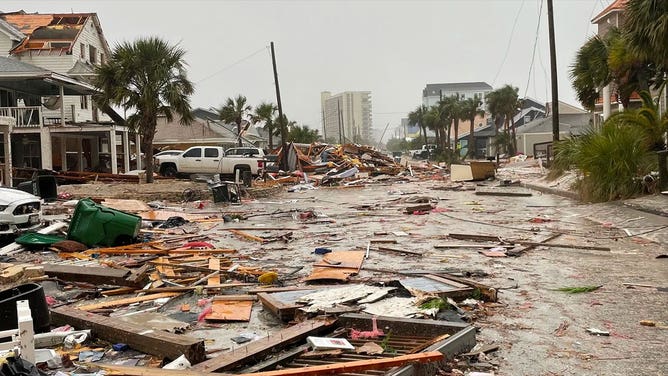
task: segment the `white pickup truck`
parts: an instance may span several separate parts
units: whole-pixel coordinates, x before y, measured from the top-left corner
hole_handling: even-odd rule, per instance
[[[252,175],[256,176],[261,174],[264,167],[264,152],[261,148],[247,147],[232,148],[225,151],[222,147],[206,146],[194,146],[177,155],[171,155],[161,156],[154,161],[156,169],[162,176],[173,176],[189,174],[212,174],[235,175],[237,170],[241,173],[244,171],[251,171]]]

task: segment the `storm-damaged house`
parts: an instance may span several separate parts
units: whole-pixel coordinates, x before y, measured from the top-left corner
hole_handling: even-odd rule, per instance
[[[88,170],[97,170],[115,173],[130,170],[130,143],[128,131],[121,117],[110,108],[98,108],[91,97],[97,91],[91,82],[95,75],[95,66],[104,63],[111,53],[96,13],[39,14],[20,11],[0,14],[0,126],[6,136],[1,155],[5,173],[13,167],[79,171]]]

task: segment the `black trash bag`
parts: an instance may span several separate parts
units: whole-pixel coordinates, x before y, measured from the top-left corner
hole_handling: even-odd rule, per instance
[[[172,216],[174,217],[170,217],[160,225],[159,224],[158,228],[173,228],[181,226],[189,222],[189,221],[179,216]]]
[[[8,357],[6,362],[0,366],[0,376],[47,376],[47,374],[42,372],[36,366],[29,362],[21,358]]]

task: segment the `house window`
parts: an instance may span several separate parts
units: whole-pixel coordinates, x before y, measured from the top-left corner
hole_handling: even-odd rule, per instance
[[[88,109],[88,97],[85,95],[81,96],[80,97],[80,108],[83,109]]]
[[[89,59],[90,63],[95,64],[97,63],[97,52],[95,47],[91,45],[89,47]]]
[[[85,45],[84,43],[80,43],[80,58],[84,60],[85,60]]]

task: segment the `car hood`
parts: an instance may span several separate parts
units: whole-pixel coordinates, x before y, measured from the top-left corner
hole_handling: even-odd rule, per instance
[[[23,200],[35,200],[39,202],[40,198],[34,195],[17,189],[6,187],[0,187],[0,205],[6,205],[16,201]]]

